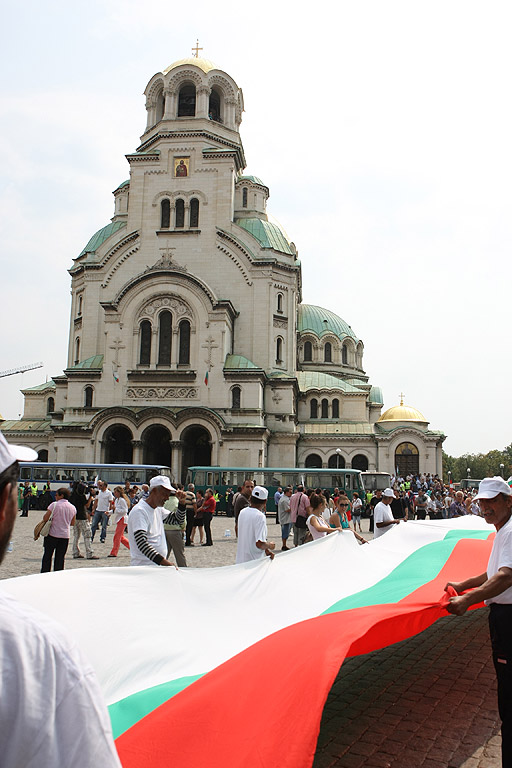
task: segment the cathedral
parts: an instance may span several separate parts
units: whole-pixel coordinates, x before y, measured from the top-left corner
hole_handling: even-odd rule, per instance
[[[71,277],[72,296],[67,368],[49,382],[23,391],[25,402],[23,419],[0,424],[8,440],[33,446],[43,461],[157,463],[170,466],[174,480],[183,480],[188,466],[344,467],[391,472],[398,470],[441,473],[443,433],[432,431],[422,413],[402,403],[382,413],[383,399],[380,387],[371,385],[363,367],[364,344],[349,324],[331,311],[302,302],[301,267],[296,246],[266,209],[270,190],[259,177],[244,174],[246,161],[239,131],[244,107],[242,91],[232,77],[209,61],[196,57],[179,61],[152,77],[145,90],[147,121],[138,149],[126,155],[130,176],[114,190],[114,218],[94,234],[72,262]]]

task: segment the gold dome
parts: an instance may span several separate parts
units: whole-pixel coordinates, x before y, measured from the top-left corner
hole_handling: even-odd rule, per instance
[[[423,414],[418,410],[412,407],[404,405],[403,397],[402,395],[400,405],[391,407],[387,410],[379,417],[378,422],[392,422],[394,421],[399,422],[410,421],[415,422],[428,423]]]
[[[206,74],[210,71],[218,68],[214,63],[208,60],[201,58],[189,57],[175,62],[165,69],[162,74],[167,74],[172,70],[184,65],[194,66],[199,68]]]

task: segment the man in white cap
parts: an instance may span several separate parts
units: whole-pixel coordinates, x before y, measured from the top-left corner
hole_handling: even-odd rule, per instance
[[[481,510],[486,522],[495,526],[497,532],[493,544],[486,572],[461,582],[449,582],[444,588],[452,587],[458,595],[450,598],[447,610],[454,615],[463,615],[470,606],[483,601],[490,606],[489,617],[489,626],[492,650],[498,685],[498,702],[500,717],[502,721],[502,764],[504,768],[512,767],[512,519],[512,488],[500,477],[484,478],[480,483],[478,495],[474,498],[479,500]]]
[[[171,492],[175,490],[167,476],[159,475],[151,479],[149,487],[149,494],[146,499],[142,499],[131,509],[128,519],[128,536],[130,545],[131,565],[138,566],[169,566],[176,565],[167,559],[167,544],[163,520],[169,514],[164,508],[165,502],[169,499]],[[181,491],[175,491],[178,499],[178,508],[184,510],[185,494]]]
[[[60,625],[36,610],[0,593],[0,678],[2,682],[0,701],[0,743],[2,768],[29,768],[72,764],[74,768],[97,766],[104,768],[121,768],[113,740],[110,721],[94,671],[82,657],[75,643]],[[32,449],[9,445],[0,431],[0,563],[5,553],[17,513],[17,481],[19,474],[18,461],[34,461],[38,456]]]
[[[394,491],[387,487],[382,493],[382,498],[376,505],[374,511],[374,539],[378,538],[391,529],[392,526],[401,522],[400,519],[394,519],[391,508],[391,504],[395,496]]]
[[[267,541],[267,528],[264,510],[268,496],[268,490],[260,486],[254,486],[249,505],[241,510],[238,519],[238,535],[236,564],[254,560],[258,560],[267,556],[274,558],[273,551],[276,543]]]

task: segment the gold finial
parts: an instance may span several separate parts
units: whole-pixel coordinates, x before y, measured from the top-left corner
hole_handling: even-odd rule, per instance
[[[194,48],[192,48],[192,53],[196,56],[194,57],[199,58],[199,51],[201,51],[204,49],[198,46],[198,39],[196,39],[196,47]]]
[[[404,401],[404,394],[402,393],[400,393],[400,406],[403,406],[404,404],[403,399]]]

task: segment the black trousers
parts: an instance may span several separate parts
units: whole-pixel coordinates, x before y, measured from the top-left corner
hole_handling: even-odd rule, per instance
[[[490,605],[489,620],[489,626],[493,657],[497,680],[499,714],[502,722],[502,768],[512,768],[512,604],[500,604],[494,603]]]
[[[41,573],[48,572],[51,570],[52,558],[55,552],[54,567],[54,571],[63,570],[65,555],[68,547],[69,539],[65,538],[59,538],[49,535],[44,538],[44,549],[42,562]]]
[[[203,512],[203,520],[204,528],[206,539],[206,545],[212,545],[211,526],[212,514],[209,512]]]
[[[191,544],[191,533],[194,526],[194,513],[193,509],[187,509],[186,514],[186,538],[185,543],[187,546]]]

